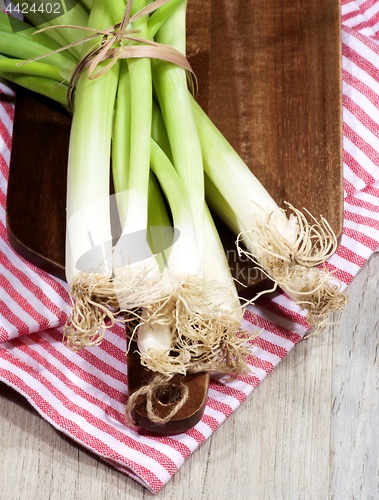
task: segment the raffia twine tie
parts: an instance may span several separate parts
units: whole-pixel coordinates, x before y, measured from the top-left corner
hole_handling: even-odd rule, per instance
[[[197,92],[197,80],[194,72],[187,58],[176,48],[136,36],[140,31],[126,28],[140,18],[150,14],[171,0],[156,0],[131,16],[133,0],[127,0],[124,16],[121,23],[104,30],[99,30],[84,26],[70,25],[50,26],[34,32],[37,34],[52,29],[78,29],[91,32],[89,36],[43,55],[29,60],[22,64],[41,59],[47,56],[87,42],[101,36],[101,40],[79,61],[72,74],[68,86],[67,97],[68,109],[72,114],[74,107],[74,99],[76,84],[82,72],[88,69],[87,75],[88,79],[96,79],[112,68],[120,59],[141,58],[156,59],[172,63],[182,68],[186,71],[189,90],[195,96]],[[104,61],[110,61],[99,70],[99,64]],[[125,41],[132,42],[125,46]]]

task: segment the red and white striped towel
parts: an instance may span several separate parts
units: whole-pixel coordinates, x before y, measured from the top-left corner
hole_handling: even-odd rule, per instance
[[[121,328],[114,328],[100,346],[73,353],[62,344],[62,328],[69,305],[65,284],[28,264],[11,249],[7,240],[5,222],[5,203],[14,111],[13,94],[4,84],[0,84],[0,343],[0,379],[22,393],[47,421],[112,465],[156,493],[166,484],[192,452],[214,432],[304,335],[307,325],[297,307],[283,294],[263,300],[259,306],[246,311],[243,327],[254,330],[257,323],[263,330],[254,353],[259,361],[252,374],[227,383],[214,379],[211,384],[205,412],[200,423],[186,433],[171,437],[149,437],[136,433],[124,425],[124,408],[127,392],[125,366],[125,339]],[[346,287],[379,244],[379,0],[342,0],[344,132],[344,185],[345,203],[343,236],[337,254],[327,262]]]

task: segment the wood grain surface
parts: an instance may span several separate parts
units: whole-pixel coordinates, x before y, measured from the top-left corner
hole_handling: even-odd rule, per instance
[[[216,432],[206,443],[197,450],[156,498],[160,500],[196,500],[200,498],[210,500],[343,500],[352,499],[373,500],[378,498],[379,484],[379,435],[378,428],[379,402],[379,341],[377,277],[379,273],[379,256],[375,254],[348,288],[350,302],[341,316],[334,318],[336,322],[322,334],[311,337],[297,345],[240,407]],[[45,421],[16,393],[0,384],[0,498],[6,500],[23,500],[31,497],[40,500],[123,500],[152,498],[151,494],[141,486],[103,462],[55,430]]]

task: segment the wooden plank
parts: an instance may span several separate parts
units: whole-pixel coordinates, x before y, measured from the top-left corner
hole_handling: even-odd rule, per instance
[[[71,118],[54,103],[26,91],[17,91],[10,169],[7,196],[7,227],[10,243],[21,255],[36,265],[60,278],[65,279],[64,267],[65,263],[66,192],[68,148]]]

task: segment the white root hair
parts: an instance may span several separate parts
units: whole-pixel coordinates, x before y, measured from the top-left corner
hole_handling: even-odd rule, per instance
[[[292,237],[284,236],[283,232],[279,231],[272,216],[268,215],[266,219],[258,222],[254,228],[249,231],[241,232],[238,236],[236,244],[240,255],[245,255],[269,278],[275,283],[273,289],[279,287],[286,293],[303,309],[307,311],[307,319],[311,326],[318,329],[324,325],[328,314],[342,310],[347,300],[347,295],[341,291],[342,284],[332,273],[327,270],[324,262],[336,252],[338,244],[336,236],[326,219],[322,217],[318,221],[306,210],[302,212],[291,205],[287,204],[291,212],[288,222],[295,229],[292,233]]]

